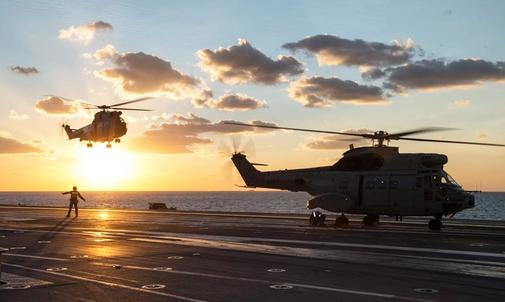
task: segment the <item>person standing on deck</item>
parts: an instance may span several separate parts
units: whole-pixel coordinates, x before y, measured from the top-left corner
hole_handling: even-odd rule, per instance
[[[63,195],[70,194],[70,198],[69,209],[67,214],[66,217],[69,217],[73,206],[75,207],[75,217],[78,217],[78,208],[77,206],[78,202],[78,198],[83,199],[81,200],[86,201],[86,199],[77,191],[77,187],[75,186],[73,186],[73,190],[71,191],[66,192],[62,193]]]

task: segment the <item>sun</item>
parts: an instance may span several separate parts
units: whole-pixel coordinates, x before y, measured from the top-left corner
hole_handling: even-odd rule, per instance
[[[97,144],[90,148],[83,146],[79,146],[77,152],[80,163],[78,172],[84,182],[85,186],[92,189],[97,189],[106,190],[125,187],[129,179],[133,176],[134,166],[134,160],[132,155],[121,149],[116,145],[109,149],[103,144]]]

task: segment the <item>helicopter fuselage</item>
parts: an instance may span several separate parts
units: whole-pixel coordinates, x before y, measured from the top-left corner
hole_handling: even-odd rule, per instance
[[[243,154],[237,153],[233,155],[232,159],[248,187],[256,187],[306,192],[314,197],[307,202],[308,209],[320,208],[333,212],[374,215],[409,216],[433,216],[437,217],[454,214],[464,209],[474,207],[474,196],[466,192],[443,170],[443,166],[447,161],[447,156],[440,154],[428,154],[424,153],[400,154],[397,147],[380,146],[356,148],[345,152],[343,157],[334,165],[314,168],[260,172],[249,163]]]
[[[67,125],[63,125],[69,139],[79,139],[80,141],[97,142],[108,142],[114,141],[118,142],[118,139],[127,133],[127,127],[125,121],[119,116],[123,113],[119,111],[111,111],[103,110],[95,113],[92,123],[81,128],[77,129],[72,129]]]

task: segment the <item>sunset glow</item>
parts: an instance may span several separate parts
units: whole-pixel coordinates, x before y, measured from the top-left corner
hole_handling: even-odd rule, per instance
[[[99,190],[124,185],[130,180],[135,171],[135,162],[132,156],[127,152],[115,146],[116,148],[107,149],[102,143],[91,148],[87,148],[83,145],[79,145],[76,152],[80,162],[77,173],[82,179],[82,185]]]
[[[257,153],[252,160],[270,164],[259,169],[290,169],[334,164],[349,147],[350,142],[333,135],[242,128],[223,125],[224,120],[345,132],[385,130],[391,133],[431,126],[455,128],[460,130],[419,134],[419,138],[505,143],[505,120],[503,116],[505,88],[503,19],[504,4],[496,1],[492,10],[478,4],[450,2],[436,6],[420,1],[383,4],[368,0],[357,6],[349,2],[321,1],[316,5],[311,2],[280,3],[244,2],[232,5],[226,2],[183,3],[111,3],[98,10],[95,5],[84,2],[32,5],[8,1],[0,3],[0,36],[4,38],[0,59],[0,113],[0,190],[37,191],[65,190],[74,185],[84,190],[240,190],[235,183],[218,175],[224,161],[215,155],[221,142],[233,135],[253,138]],[[505,191],[504,148],[405,141],[391,141],[405,153],[440,153],[448,156],[447,170],[465,187],[472,188],[481,183],[483,190]],[[58,136],[63,120],[73,130],[92,124],[95,113],[105,108],[83,109],[90,106],[117,104],[145,97],[152,98],[126,105],[127,109],[148,109],[153,111],[123,110],[121,117],[126,123],[127,133],[109,149],[97,141],[91,149],[86,147],[87,138]],[[136,14],[140,10],[150,17],[141,23],[124,17]],[[353,141],[354,147],[370,145],[370,140]],[[426,22],[419,20],[419,11],[423,12]]]

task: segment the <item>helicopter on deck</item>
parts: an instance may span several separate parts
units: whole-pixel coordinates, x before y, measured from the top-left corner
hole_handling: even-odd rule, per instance
[[[423,153],[400,153],[399,148],[389,146],[390,140],[402,140],[505,147],[505,144],[415,138],[405,137],[416,134],[447,130],[452,128],[431,127],[389,134],[384,131],[363,134],[261,125],[232,122],[224,122],[227,124],[245,127],[255,127],[352,136],[372,140],[372,146],[354,148],[351,143],[349,150],[343,153],[343,157],[331,166],[261,172],[254,167],[259,164],[249,162],[245,154],[235,151],[231,159],[244,181],[247,188],[267,188],[309,193],[312,197],[307,203],[307,209],[319,208],[332,212],[342,213],[336,219],[336,226],[347,226],[349,221],[345,214],[364,214],[363,224],[367,226],[378,224],[380,215],[395,216],[401,218],[405,216],[433,216],[428,225],[431,230],[440,230],[442,226],[442,217],[455,214],[465,209],[473,208],[475,204],[474,196],[462,188],[443,168],[449,159],[445,154]],[[310,223],[315,226],[324,224],[325,215],[317,210],[310,215]]]
[[[70,141],[77,138],[81,141],[88,141],[87,146],[89,149],[93,146],[92,142],[107,142],[106,148],[112,148],[111,142],[120,143],[120,137],[124,136],[127,132],[127,124],[121,117],[123,111],[115,111],[118,110],[141,111],[153,111],[149,109],[125,108],[119,107],[121,106],[143,101],[150,99],[150,97],[146,97],[111,105],[94,105],[89,103],[56,96],[57,97],[66,101],[76,102],[80,103],[82,108],[86,110],[101,110],[94,114],[94,118],[91,124],[85,126],[78,129],[73,129],[67,124],[62,124],[61,126],[65,131]]]

